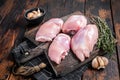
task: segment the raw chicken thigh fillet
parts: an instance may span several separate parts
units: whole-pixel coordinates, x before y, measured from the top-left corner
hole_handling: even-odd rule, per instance
[[[63,33],[66,33],[74,35],[79,29],[84,28],[87,24],[87,20],[85,16],[83,15],[72,15],[72,16],[68,18],[66,22],[64,24],[62,28]]]
[[[56,36],[61,30],[63,24],[63,20],[59,18],[55,18],[51,19],[46,22],[42,25],[40,27],[36,35],[36,39],[35,37],[36,41],[44,42],[48,41],[52,41],[53,38],[56,37]]]
[[[56,35],[56,37],[51,44],[48,51],[48,55],[50,59],[58,64],[60,64],[61,60],[65,58],[66,55],[68,55],[68,52],[70,48],[70,39],[71,39],[68,35],[61,33],[60,34],[59,33],[57,37]]]
[[[88,25],[83,29],[79,30],[73,37],[71,41],[71,48],[74,53],[78,58],[79,59],[82,61],[86,60],[85,59],[85,57],[89,57],[90,56],[90,52],[94,49],[93,48],[97,41],[98,37],[98,30],[96,26],[97,25],[90,24]]]

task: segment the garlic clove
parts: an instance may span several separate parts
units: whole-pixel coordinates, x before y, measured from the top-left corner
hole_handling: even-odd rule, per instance
[[[37,11],[39,13],[41,13],[39,9],[39,7]]]
[[[99,65],[96,57],[95,59],[93,59],[92,63],[92,67],[96,69],[96,67],[97,69]]]
[[[102,59],[104,62],[104,66],[108,65],[109,62],[107,58],[106,57],[102,57]]]
[[[42,16],[42,13],[38,13],[37,16]]]
[[[36,15],[37,14],[33,15],[33,19],[39,17]]]
[[[101,57],[100,55],[98,58],[97,56],[97,59],[99,63],[100,67],[104,67],[104,62]]]
[[[29,19],[33,18],[33,15],[35,15],[31,12],[27,14],[27,18]]]
[[[36,15],[39,13],[36,11],[32,11],[33,14]]]

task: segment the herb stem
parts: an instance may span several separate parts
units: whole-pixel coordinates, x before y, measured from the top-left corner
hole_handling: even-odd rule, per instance
[[[97,25],[99,33],[99,36],[97,44],[97,48],[104,50],[106,52],[111,54],[115,52],[115,45],[116,41],[112,34],[112,32],[105,21],[106,20],[101,19],[100,17],[94,16],[93,17],[92,16],[90,20],[93,24],[94,23]]]

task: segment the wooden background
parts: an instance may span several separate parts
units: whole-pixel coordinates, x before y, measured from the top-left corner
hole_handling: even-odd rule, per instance
[[[35,7],[43,7],[47,12],[47,13],[44,20],[45,21],[51,18],[56,17],[61,17],[67,15],[76,11],[80,11],[86,15],[95,15],[99,16],[107,21],[108,24],[116,38],[118,42],[116,48],[116,53],[113,54],[111,58],[109,58],[109,63],[107,67],[104,70],[100,71],[95,70],[91,69],[87,69],[79,80],[120,80],[120,9],[119,11],[120,4],[120,0],[0,0],[0,80],[30,80],[30,78],[26,78],[19,76],[15,76],[11,73],[11,69],[14,64],[13,60],[10,53],[11,49],[15,47],[21,42],[24,40],[24,32],[25,32],[30,29],[32,29],[25,25],[27,24],[23,17],[23,15],[26,9],[32,8]]]

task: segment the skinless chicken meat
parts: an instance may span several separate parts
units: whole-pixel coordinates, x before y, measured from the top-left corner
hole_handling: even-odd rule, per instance
[[[51,60],[58,64],[60,64],[61,60],[65,58],[66,55],[68,55],[68,52],[70,48],[70,41],[71,39],[68,35],[61,33],[57,35],[51,44],[48,51],[48,55]]]
[[[78,58],[79,60],[84,61],[85,59],[85,57],[89,57],[90,56],[90,52],[92,51],[94,46],[97,42],[98,36],[98,30],[96,26],[97,25],[89,24],[83,29],[81,29],[72,37],[71,44],[71,48],[73,52]]]
[[[85,16],[83,15],[74,15],[70,17],[69,17],[65,23],[64,24],[62,28],[62,32],[65,33],[67,33],[73,35],[80,29],[85,27],[87,24],[87,20]]]
[[[48,41],[52,41],[53,38],[56,37],[56,36],[61,30],[63,24],[63,20],[59,18],[55,18],[48,20],[48,21],[41,25],[36,35],[35,40],[37,41],[44,42]]]

